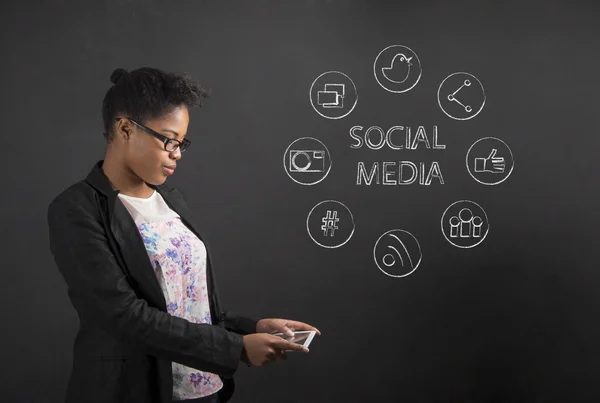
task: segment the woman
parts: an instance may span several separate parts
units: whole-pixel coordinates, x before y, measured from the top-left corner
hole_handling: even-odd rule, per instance
[[[97,162],[85,179],[73,184],[53,199],[48,208],[50,247],[56,263],[68,286],[68,295],[80,318],[80,327],[74,342],[73,366],[65,402],[137,403],[206,402],[227,402],[234,391],[233,375],[241,360],[249,366],[259,367],[277,359],[286,359],[285,350],[309,351],[303,347],[269,333],[296,330],[319,330],[303,322],[274,318],[256,319],[221,309],[214,273],[207,250],[183,194],[165,183],[191,142],[186,136],[189,120],[188,107],[199,106],[208,95],[191,77],[149,68],[141,68],[131,72],[116,68],[110,77],[113,84],[103,100],[103,117],[107,147],[104,159]]]

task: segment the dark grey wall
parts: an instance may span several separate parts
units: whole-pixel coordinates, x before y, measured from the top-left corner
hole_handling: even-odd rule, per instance
[[[194,143],[168,181],[184,190],[209,241],[225,305],[260,317],[284,317],[310,322],[323,332],[307,354],[260,369],[239,367],[234,402],[595,402],[600,400],[598,262],[598,131],[599,7],[592,2],[274,1],[83,2],[65,1],[2,4],[1,75],[3,125],[2,192],[3,321],[2,400],[8,402],[61,402],[71,368],[72,341],[79,322],[48,249],[46,207],[55,194],[84,177],[105,152],[100,109],[112,69],[148,66],[191,73],[214,93],[203,109],[192,110],[189,137]],[[353,150],[349,129],[354,125],[390,127],[394,125],[437,127],[445,150]],[[355,185],[358,161],[438,161],[446,183],[401,186]],[[359,92],[356,108],[342,120],[324,119],[311,108],[308,95],[312,80],[333,69],[351,76]],[[491,228],[485,240],[474,248],[457,248],[445,240],[440,227],[441,214],[454,200],[474,200],[486,210]],[[326,179],[313,186],[301,186],[288,178],[281,160],[291,142],[307,135],[326,143],[334,163]],[[447,117],[437,104],[436,91],[444,78],[455,71],[471,72],[483,83],[487,99],[482,112],[462,122]],[[465,153],[478,138],[499,137],[512,147],[514,172],[501,184],[486,187],[472,179],[465,167]],[[383,48],[398,43],[418,53],[423,74],[415,88],[400,95],[383,90],[373,76],[373,60]],[[325,199],[341,200],[354,214],[355,232],[345,245],[332,249],[319,247],[308,235],[305,221],[312,206]],[[416,271],[402,278],[387,277],[374,263],[373,246],[380,235],[393,228],[406,229],[418,239],[423,257]]]

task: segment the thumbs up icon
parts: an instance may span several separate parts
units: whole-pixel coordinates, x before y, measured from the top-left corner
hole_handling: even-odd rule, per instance
[[[504,157],[495,157],[498,150],[494,148],[491,152],[487,158],[481,157],[475,158],[474,164],[474,168],[475,172],[486,172],[500,174],[504,173],[505,169],[505,162]]]

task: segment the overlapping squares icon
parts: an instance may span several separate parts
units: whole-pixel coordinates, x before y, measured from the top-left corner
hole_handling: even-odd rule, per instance
[[[317,96],[317,103],[324,108],[343,108],[343,99],[345,95],[345,84],[325,84],[323,91],[318,91]]]

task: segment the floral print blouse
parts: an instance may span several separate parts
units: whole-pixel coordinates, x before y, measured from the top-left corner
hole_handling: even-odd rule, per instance
[[[204,244],[181,220],[179,215],[168,206],[160,194],[156,191],[148,198],[141,198],[120,194],[118,196],[132,216],[143,239],[147,252],[164,294],[169,313],[195,323],[212,323],[206,283],[206,264],[207,252]],[[218,375],[188,367],[172,361],[173,383],[173,400],[181,400],[199,398],[216,393],[224,386]]]

